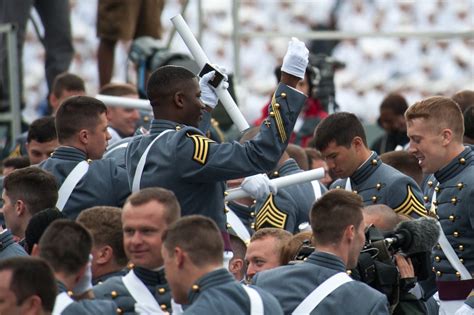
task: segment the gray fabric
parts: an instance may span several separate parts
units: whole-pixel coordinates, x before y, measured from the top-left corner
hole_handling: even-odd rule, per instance
[[[277,298],[285,314],[289,314],[318,286],[330,277],[339,272],[345,272],[345,266],[341,259],[331,254],[320,252],[314,252],[309,256],[307,260],[299,264],[279,267],[274,269],[257,273],[252,280],[255,285],[264,289]],[[339,287],[325,298],[311,314],[382,314],[389,314],[388,307],[388,302],[385,295],[371,288],[364,283],[357,281],[352,281]]]
[[[18,243],[14,241],[13,236],[10,231],[11,230],[7,230],[0,234],[0,260],[1,260],[13,257],[24,256],[28,256],[28,255],[24,249]]]
[[[350,177],[352,190],[357,192],[363,199],[365,205],[380,204],[384,204],[395,210],[397,213],[409,215],[415,218],[426,216],[427,212],[424,206],[423,197],[421,190],[414,180],[381,161],[377,154],[373,152],[370,158],[357,170]],[[336,188],[345,188],[347,179],[340,179],[331,184],[331,189]]]

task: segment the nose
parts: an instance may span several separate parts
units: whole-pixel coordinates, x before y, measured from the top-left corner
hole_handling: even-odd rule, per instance
[[[139,111],[135,109],[132,114],[132,120],[136,121],[139,120],[140,116]]]
[[[414,142],[410,140],[409,144],[408,151],[410,154],[414,154],[417,150],[416,146]]]
[[[256,270],[254,265],[253,263],[249,263],[248,266],[247,271],[247,275],[250,280],[256,273],[258,271]]]
[[[335,168],[335,164],[333,160],[334,159],[327,159],[326,161],[328,169],[331,170]]]
[[[130,243],[135,246],[136,246],[142,243],[143,240],[140,233],[139,232],[135,232],[130,238]]]

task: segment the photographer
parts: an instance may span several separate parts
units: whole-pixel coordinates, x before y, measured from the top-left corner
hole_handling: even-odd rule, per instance
[[[364,226],[362,211],[363,206],[362,199],[356,194],[342,190],[333,190],[324,195],[313,205],[310,217],[316,250],[302,263],[294,265],[280,267],[256,274],[253,278],[253,283],[265,289],[274,295],[280,303],[285,313],[306,314],[389,314],[387,299],[383,294],[358,281],[354,281],[346,275],[346,270],[356,266],[360,252],[365,242]],[[330,286],[327,295],[323,296],[319,288]],[[315,300],[315,296],[320,298]]]

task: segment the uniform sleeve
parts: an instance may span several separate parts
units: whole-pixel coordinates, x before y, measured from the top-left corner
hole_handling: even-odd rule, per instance
[[[117,206],[122,207],[126,199],[130,194],[130,189],[127,172],[123,167],[117,166],[114,161],[111,165],[111,169],[112,177],[111,175],[112,182],[110,187],[112,188],[112,193],[116,200]]]
[[[374,315],[386,315],[390,314],[388,307],[388,302],[386,297],[384,296],[383,296],[378,299],[377,299],[375,304],[372,308],[367,314]]]
[[[177,168],[181,177],[191,182],[212,182],[221,181],[249,176],[258,173],[269,171],[275,167],[281,155],[287,146],[289,137],[306,98],[304,95],[285,85],[280,84],[269,107],[269,117],[261,124],[259,133],[253,139],[241,144],[237,142],[219,144],[199,133],[183,130],[176,144],[175,159]]]
[[[408,215],[414,218],[424,217],[428,214],[424,205],[422,192],[418,186],[411,178],[403,176],[395,180],[395,181],[390,187],[388,196],[387,203],[395,212],[399,214]]]

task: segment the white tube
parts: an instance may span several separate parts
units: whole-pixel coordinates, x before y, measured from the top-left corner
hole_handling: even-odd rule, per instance
[[[149,101],[148,100],[138,99],[123,97],[104,95],[99,94],[95,96],[95,98],[103,102],[106,106],[121,107],[132,108],[151,111],[153,109],[152,108]]]
[[[200,68],[201,70],[207,62],[210,64],[209,60],[181,15],[179,14],[170,19],[180,35]],[[234,123],[241,132],[249,128],[249,125],[238,108],[227,89],[216,89],[216,93],[227,112]]]
[[[310,170],[289,175],[277,178],[271,180],[275,185],[278,189],[293,185],[312,181],[317,180],[324,178],[325,174],[324,168],[319,168]],[[229,201],[241,198],[248,197],[248,193],[244,191],[241,187],[240,187],[227,190],[226,193],[225,201]]]

